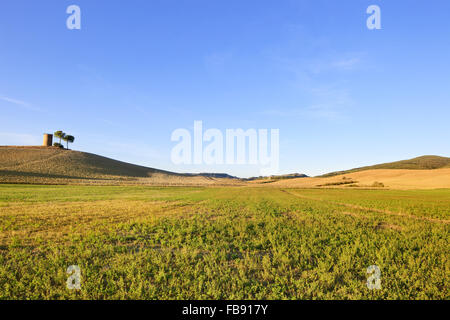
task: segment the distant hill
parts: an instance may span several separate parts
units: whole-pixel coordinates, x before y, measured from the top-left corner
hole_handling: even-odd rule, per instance
[[[238,177],[232,176],[228,174],[224,173],[199,173],[197,174],[186,174],[188,175],[195,176],[199,176],[215,178],[219,178],[234,179],[239,179]]]
[[[0,147],[0,182],[19,183],[76,183],[121,182],[131,182],[163,184],[201,184],[230,183],[225,179],[221,179],[223,175],[211,174],[181,174],[132,164],[89,153],[62,149],[51,147]]]
[[[269,180],[274,181],[287,179],[304,178],[308,177],[307,175],[298,173],[291,173],[293,174],[276,175],[266,176],[252,177],[245,179],[241,179],[243,180],[250,181],[265,180]]]
[[[428,155],[406,160],[399,161],[368,166],[342,171],[333,172],[322,175],[321,177],[329,177],[361,171],[379,169],[399,169],[422,170],[439,169],[446,168],[450,168],[450,158],[438,156]]]

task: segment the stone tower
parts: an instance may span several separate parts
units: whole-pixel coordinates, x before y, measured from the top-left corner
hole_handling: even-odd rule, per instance
[[[44,134],[43,141],[43,146],[49,147],[52,146],[53,135],[51,134]]]

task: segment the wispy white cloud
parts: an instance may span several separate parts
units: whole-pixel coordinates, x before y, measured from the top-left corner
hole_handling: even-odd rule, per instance
[[[304,108],[304,113],[308,116],[313,118],[334,120],[343,119],[344,117],[341,109],[337,108],[335,104],[330,104],[324,103],[326,104],[320,104],[308,106],[309,107]]]
[[[332,67],[343,70],[351,70],[355,68],[360,64],[361,64],[361,58],[357,57],[355,57],[351,58],[342,59],[332,62],[331,65]]]
[[[33,111],[41,111],[43,110],[27,102],[17,99],[1,95],[0,96],[0,100],[4,101],[10,104],[13,104],[22,108]]]
[[[294,108],[286,108],[280,107],[262,111],[262,114],[278,117],[287,117],[292,118],[303,117],[317,119],[331,120],[331,121],[344,119],[348,117],[347,112],[350,107],[354,105],[354,101],[348,89],[343,85],[339,83],[324,85],[320,85],[306,74],[303,74],[298,77],[294,87],[302,91],[302,94],[308,102],[304,103]]]
[[[29,103],[19,100],[3,96],[0,96],[0,99],[4,101],[12,103],[18,105],[26,107],[29,107],[30,105]]]
[[[263,110],[262,114],[270,116],[288,118],[297,118],[302,117],[316,119],[322,119],[334,121],[337,120],[341,120],[346,118],[343,113],[341,109],[337,107],[335,103],[323,103],[303,107],[287,109],[277,109]]]
[[[363,60],[360,53],[356,54],[342,57],[331,57],[323,58],[307,63],[305,70],[310,72],[310,74],[317,75],[325,73],[336,72],[340,72],[357,71],[358,69],[363,67]]]
[[[262,114],[284,117],[305,117],[318,119],[335,120],[340,120],[348,118],[348,109],[355,104],[354,100],[351,95],[351,91],[346,82],[345,73],[349,71],[356,71],[364,65],[362,57],[364,53],[346,53],[339,56],[329,54],[318,57],[301,57],[291,58],[276,56],[271,58],[276,62],[279,69],[289,75],[289,83],[293,90],[298,92],[296,94],[303,102],[299,103],[299,106],[294,108],[277,108],[277,110],[265,110]]]

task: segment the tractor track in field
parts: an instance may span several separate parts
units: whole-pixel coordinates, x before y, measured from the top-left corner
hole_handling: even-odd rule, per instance
[[[386,214],[390,215],[403,217],[412,219],[437,223],[449,224],[450,220],[426,217],[422,217],[404,213],[399,212],[395,212],[388,210],[384,210],[373,208],[366,207],[357,205],[334,201],[314,198],[315,197],[310,197],[293,193],[283,189],[281,191],[295,197],[300,198],[328,203],[345,207],[355,209],[363,210],[371,212]]]

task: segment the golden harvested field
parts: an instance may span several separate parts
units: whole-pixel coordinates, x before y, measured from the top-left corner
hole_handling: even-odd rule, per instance
[[[450,188],[450,168],[443,169],[423,170],[391,169],[380,169],[360,171],[329,177],[299,178],[276,181],[267,185],[279,187],[308,188],[321,186],[324,187],[372,187],[377,182],[383,184],[385,188],[396,189],[425,189]]]

